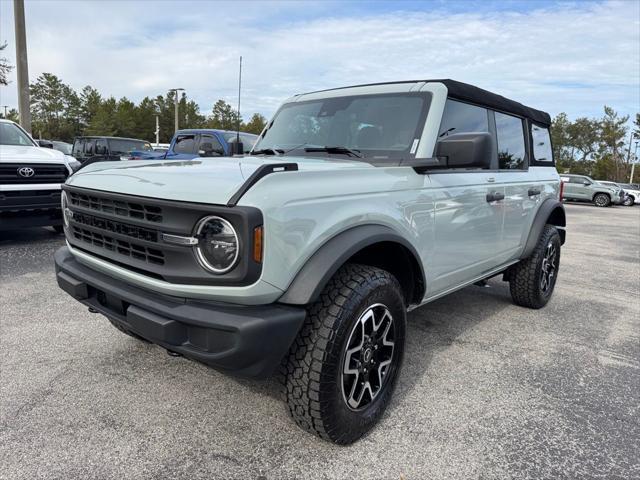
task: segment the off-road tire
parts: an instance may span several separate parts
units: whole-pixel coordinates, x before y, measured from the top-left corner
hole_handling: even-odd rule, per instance
[[[393,275],[381,269],[355,264],[347,264],[336,273],[322,292],[318,301],[308,307],[306,319],[287,356],[283,359],[279,376],[283,386],[283,393],[289,412],[297,424],[303,429],[336,444],[349,444],[360,438],[375,425],[384,412],[391,398],[403,357],[406,326],[406,309],[400,285]],[[345,352],[350,335],[364,312],[373,304],[385,304],[393,318],[395,341],[392,359],[379,392],[362,410],[351,410],[343,396],[342,372]]]
[[[594,196],[593,201],[594,205],[598,207],[607,207],[611,205],[611,201],[610,196],[604,193],[599,193]]]
[[[560,264],[560,253],[561,243],[560,236],[555,226],[547,224],[544,229],[532,254],[510,268],[507,276],[510,284],[510,293],[515,304],[525,307],[536,309],[544,307],[551,297],[556,283]],[[545,292],[541,286],[543,271],[543,263],[549,244],[556,249],[555,272],[548,288]]]

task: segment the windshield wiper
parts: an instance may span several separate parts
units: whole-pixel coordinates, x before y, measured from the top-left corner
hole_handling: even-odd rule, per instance
[[[276,155],[280,156],[286,152],[282,149],[274,148],[266,148],[262,149],[256,150],[251,150],[250,155]]]
[[[323,147],[310,147],[304,148],[305,152],[326,152],[332,154],[344,154],[355,157],[359,158],[363,158],[363,156],[359,150],[351,149],[347,147],[339,146],[325,146]]]

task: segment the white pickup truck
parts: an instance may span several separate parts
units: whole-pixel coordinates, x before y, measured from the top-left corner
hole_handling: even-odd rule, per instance
[[[0,118],[0,230],[5,230],[35,226],[52,226],[57,232],[62,232],[62,220],[60,204],[61,185],[81,165],[75,159],[56,150],[39,147],[27,132],[14,122]]]

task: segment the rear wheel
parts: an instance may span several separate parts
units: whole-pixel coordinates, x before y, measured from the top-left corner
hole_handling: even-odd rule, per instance
[[[392,274],[380,269],[361,265],[349,264],[339,270],[325,288],[318,301],[309,307],[306,320],[287,357],[283,360],[281,377],[288,408],[293,418],[300,427],[336,444],[349,444],[360,438],[374,426],[384,412],[390,400],[403,357],[406,323],[406,310],[400,286]]]
[[[606,207],[610,205],[611,203],[610,197],[607,194],[601,193],[594,195],[593,203],[597,206],[600,207]]]
[[[518,305],[535,309],[544,307],[551,297],[556,283],[560,264],[560,255],[561,243],[559,233],[553,225],[546,225],[531,256],[522,260],[511,268],[508,274],[512,299]]]

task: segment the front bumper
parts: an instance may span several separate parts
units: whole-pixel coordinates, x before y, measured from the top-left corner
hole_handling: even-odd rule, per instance
[[[3,190],[0,190],[0,230],[27,227],[62,225],[62,219],[60,201],[60,190],[36,190],[32,189],[24,190]]]
[[[306,314],[304,309],[277,304],[254,306],[244,306],[176,297],[154,293],[122,283],[105,274],[93,270],[78,262],[66,246],[55,253],[56,278],[59,286],[77,300],[103,314],[111,320],[143,338],[172,351],[219,369],[231,372],[241,376],[260,378],[268,377],[274,370],[291,345],[303,322]]]

